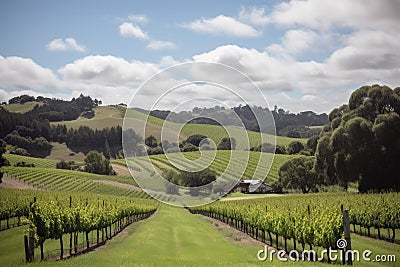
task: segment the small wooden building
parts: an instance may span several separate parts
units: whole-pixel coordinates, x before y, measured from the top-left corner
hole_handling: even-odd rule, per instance
[[[235,186],[233,190],[234,192],[249,193],[267,193],[273,190],[272,187],[261,180],[242,180]]]

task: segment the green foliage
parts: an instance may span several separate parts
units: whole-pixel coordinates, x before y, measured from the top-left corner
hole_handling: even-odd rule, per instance
[[[182,148],[181,151],[183,152],[187,152],[198,151],[199,149],[198,147],[190,143],[186,143]]]
[[[94,150],[88,153],[85,159],[85,164],[84,171],[91,173],[107,175],[111,175],[115,174],[110,163],[108,159],[104,158],[102,154]]]
[[[310,149],[312,152],[312,154],[316,154],[315,153],[317,146],[319,138],[319,136],[317,135],[310,137],[308,140],[306,145],[308,149]]]
[[[0,167],[9,165],[9,162],[3,156],[3,155],[6,151],[6,142],[3,141],[5,140],[0,139]],[[0,183],[2,182],[3,172],[0,171]]]
[[[282,165],[279,170],[279,177],[278,184],[282,185],[284,188],[297,189],[301,189],[303,193],[307,193],[311,190],[316,190],[316,186],[321,183],[317,174],[313,168],[314,162],[313,158],[302,156],[300,156],[289,160]]]
[[[317,171],[323,173],[326,182],[339,184],[346,189],[349,182],[358,181],[360,192],[387,190],[400,190],[400,181],[398,177],[398,171],[397,162],[400,157],[400,97],[395,91],[386,86],[373,85],[361,87],[352,94],[349,100],[349,104],[333,110],[329,115],[330,124],[321,133],[316,152],[316,162],[315,167]]]
[[[287,150],[288,154],[294,155],[292,154],[297,154],[302,150],[304,149],[304,145],[300,142],[299,141],[295,141],[290,143]]]
[[[149,147],[154,148],[158,146],[157,139],[152,135],[148,136],[145,140],[145,144]]]
[[[56,168],[59,169],[74,170],[78,168],[79,167],[74,161],[70,161],[66,162],[65,160],[62,160],[56,164]]]
[[[217,150],[235,150],[236,146],[236,141],[232,136],[231,138],[224,137],[221,141],[217,146]]]
[[[199,193],[199,189],[198,187],[207,185],[207,190],[211,191],[212,190],[212,186],[210,183],[216,180],[216,173],[207,167],[206,169],[197,172],[183,171],[182,171],[180,175],[180,179],[179,179],[182,186],[190,187],[190,194],[196,197]]]
[[[188,137],[184,142],[185,144],[189,143],[197,147],[199,147],[202,140],[205,140],[203,143],[208,144],[208,143],[209,142],[204,139],[207,139],[207,136],[199,134],[195,134]]]

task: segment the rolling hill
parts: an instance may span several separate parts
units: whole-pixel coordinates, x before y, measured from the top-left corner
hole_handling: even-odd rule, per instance
[[[187,124],[183,126],[182,124],[170,122],[151,116],[145,114],[138,111],[129,109],[126,114],[128,118],[125,123],[141,135],[147,137],[151,135],[155,136],[159,142],[162,129],[164,126],[163,134],[168,141],[175,142],[177,134],[180,130],[179,139],[181,141],[194,134],[201,134],[211,138],[217,145],[223,137],[228,137],[226,130],[221,126],[201,124]],[[107,127],[118,126],[122,126],[125,113],[125,108],[118,106],[100,106],[95,108],[95,116],[90,119],[80,117],[76,120],[71,121],[53,122],[52,125],[64,124],[68,127],[77,128],[81,126],[87,126],[94,129],[101,129]],[[251,131],[246,131],[234,126],[225,127],[232,133],[232,137],[236,138],[237,148],[240,150],[246,148],[246,139],[242,136],[244,132],[247,132],[250,145],[250,147],[259,145],[261,141],[260,133]],[[286,146],[290,143],[296,140],[306,144],[307,139],[302,139],[276,136],[276,144]],[[264,142],[273,142],[275,136],[267,134],[262,134]]]

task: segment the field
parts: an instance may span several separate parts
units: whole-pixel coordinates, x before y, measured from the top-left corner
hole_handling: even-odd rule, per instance
[[[91,119],[80,117],[78,119],[71,121],[53,122],[50,124],[54,125],[61,124],[65,124],[69,128],[78,128],[81,126],[88,126],[93,129],[102,129],[108,127],[122,126],[123,119],[124,115],[124,110],[117,106],[99,106],[94,109],[95,113],[95,117],[91,118]]]
[[[22,114],[27,112],[31,110],[37,105],[41,105],[44,103],[40,102],[33,101],[31,102],[26,102],[23,104],[12,104],[2,105],[2,107],[3,107],[10,112],[20,113]]]
[[[46,159],[56,160],[60,161],[61,160],[69,161],[82,162],[84,161],[85,155],[81,152],[77,152],[79,153],[74,152],[67,147],[65,143],[61,144],[56,142],[51,142],[52,148],[50,153],[51,154],[46,157]]]

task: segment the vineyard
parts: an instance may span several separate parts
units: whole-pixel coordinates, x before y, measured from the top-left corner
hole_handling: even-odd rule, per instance
[[[133,197],[148,198],[147,194],[140,190],[131,190],[101,183],[103,181],[109,180],[124,183],[129,183],[136,186],[133,179],[127,176],[110,176],[100,175],[76,171],[64,170],[59,169],[39,168],[15,167],[3,167],[1,170],[10,176],[18,179],[39,189],[70,192],[82,192],[95,193],[118,196],[128,196]]]
[[[215,158],[209,167],[219,175],[223,173],[228,165],[232,156],[231,168],[233,169],[224,174],[231,177],[235,177],[239,174],[235,170],[243,168],[243,160],[249,156],[249,160],[242,179],[260,179],[264,180],[266,177],[266,182],[271,182],[276,181],[279,177],[278,172],[280,167],[289,159],[296,157],[296,155],[287,155],[275,154],[271,167],[267,177],[265,175],[269,163],[271,159],[271,154],[267,154],[263,153],[250,151],[251,152],[243,151],[230,151],[218,150]],[[177,170],[166,157],[164,153],[159,155],[154,155],[149,157],[154,166],[161,170],[166,169],[173,169]],[[137,158],[129,159],[129,165],[139,171],[142,170],[152,171],[151,167],[145,165],[146,160],[139,157]],[[211,157],[213,152],[209,151],[202,151],[203,158],[202,162],[191,163],[192,166],[203,166]],[[186,152],[182,154],[189,160],[195,160],[200,157],[200,152]],[[120,164],[126,166],[125,160],[115,160],[114,163]],[[172,153],[167,155],[173,160],[176,159],[176,155]],[[258,165],[261,154],[263,157],[263,161]],[[255,174],[255,172],[258,167],[258,170]]]
[[[14,166],[18,163],[20,162],[24,162],[28,164],[34,164],[35,167],[44,168],[56,168],[56,164],[58,161],[56,160],[44,159],[18,155],[10,154],[4,154],[4,158],[8,160],[10,164],[10,165]]]
[[[280,197],[275,197],[259,199],[217,202],[205,206],[190,208],[191,212],[200,214],[217,219],[234,227],[269,245],[282,248],[286,250],[293,249],[304,252],[307,243],[311,250],[314,246],[328,249],[336,247],[336,241],[342,237],[343,231],[342,209],[349,209],[350,222],[355,230],[356,225],[366,228],[374,227],[380,230],[392,231],[392,235],[388,238],[391,242],[395,242],[395,232],[400,229],[400,193],[362,195],[345,193],[339,194],[323,194],[305,196],[301,195],[286,196],[284,200]]]
[[[60,259],[64,257],[64,244],[63,237],[68,234],[69,240],[67,255],[78,254],[78,234],[84,235],[86,243],[86,249],[90,248],[89,234],[95,232],[96,236],[95,245],[98,245],[108,239],[115,235],[126,226],[135,221],[146,218],[152,214],[156,209],[158,205],[156,201],[152,200],[85,194],[53,192],[45,192],[25,190],[26,191],[1,189],[0,215],[3,220],[16,216],[28,218],[30,236],[28,245],[26,239],[26,261],[33,261],[33,250],[35,246],[40,246],[40,259],[44,260],[44,244],[47,239],[59,239],[60,246],[59,255]]]

